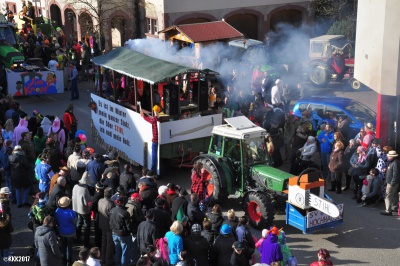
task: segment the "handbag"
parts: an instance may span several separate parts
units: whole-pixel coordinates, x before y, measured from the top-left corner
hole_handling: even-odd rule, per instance
[[[347,174],[351,176],[352,175],[353,167],[350,167]]]

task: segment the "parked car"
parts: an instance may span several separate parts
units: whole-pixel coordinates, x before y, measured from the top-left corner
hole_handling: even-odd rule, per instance
[[[326,114],[330,112],[334,113],[337,117],[341,115],[345,115],[349,122],[350,129],[349,136],[355,136],[359,131],[365,124],[370,122],[375,125],[376,123],[376,112],[371,109],[365,105],[357,101],[351,99],[340,97],[316,96],[304,97],[295,103],[293,110],[294,115],[300,118],[303,111],[307,110],[311,110],[315,109],[318,115],[322,118],[326,118]]]

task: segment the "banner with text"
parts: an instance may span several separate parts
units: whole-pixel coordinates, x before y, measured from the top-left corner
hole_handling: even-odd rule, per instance
[[[15,97],[22,96],[49,94],[64,93],[64,85],[63,72],[62,70],[50,71],[43,71],[21,72],[12,71],[9,69],[7,69],[7,75],[8,93]]]

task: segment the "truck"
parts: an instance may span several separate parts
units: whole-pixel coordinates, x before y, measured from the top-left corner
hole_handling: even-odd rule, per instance
[[[12,23],[8,22],[4,15],[0,14],[0,85],[2,88],[2,93],[5,93],[7,89],[6,69],[12,69],[14,70],[21,69],[23,63],[24,63],[25,59],[22,53],[17,49],[18,45],[16,39],[15,27]]]
[[[304,68],[308,70],[308,76],[311,83],[319,87],[325,87],[330,82],[339,82],[343,79],[345,75],[349,75],[349,85],[354,89],[361,89],[361,82],[354,78],[354,57],[352,51],[353,47],[351,43],[346,40],[345,36],[341,35],[323,35],[318,37],[310,39],[309,56],[309,60]]]
[[[279,203],[286,203],[286,222],[308,233],[316,229],[331,227],[343,222],[343,205],[337,204],[324,193],[324,181],[319,170],[310,168],[306,169],[297,177],[282,170],[272,167],[270,156],[266,150],[266,141],[267,131],[253,123],[245,116],[238,117],[225,118],[225,124],[214,126],[211,133],[211,138],[208,152],[194,158],[193,163],[201,162],[206,172],[206,186],[205,193],[211,205],[217,202],[223,204],[231,198],[241,198],[244,210],[252,226],[259,229],[268,228],[274,222],[275,209],[283,206]],[[316,222],[312,219],[318,216],[325,217]],[[312,212],[313,216],[307,215]]]

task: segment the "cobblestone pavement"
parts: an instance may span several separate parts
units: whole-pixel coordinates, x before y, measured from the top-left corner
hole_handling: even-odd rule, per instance
[[[24,256],[28,254],[29,248],[33,243],[33,233],[27,228],[29,208],[16,208],[16,205],[12,205],[12,219],[15,230],[13,234],[13,244],[11,249],[15,255],[20,255]],[[320,95],[345,97],[355,99],[365,104],[376,111],[377,93],[371,90],[364,88],[358,91],[354,91],[346,85],[338,84],[330,84],[330,88],[308,88],[307,93],[311,95]],[[69,102],[69,91],[63,94],[47,96],[20,99],[23,109],[30,113],[35,109],[40,109],[42,114],[55,114],[61,117],[64,112],[64,108]],[[89,90],[93,90],[93,84],[89,82],[79,83],[81,95],[79,101],[74,101],[75,111],[79,120],[79,127],[90,133],[90,120],[88,106],[90,99]],[[296,229],[285,226],[286,230],[294,235],[288,238],[290,242],[299,241],[307,241],[307,246],[300,243],[291,246],[295,254],[299,259],[299,256],[306,258],[305,261],[309,261],[316,256],[314,246],[310,247],[311,245],[310,241],[320,241],[315,235],[311,236],[304,236]],[[177,183],[181,184],[188,188],[190,187],[189,169],[179,169],[177,170],[171,170],[171,176],[173,176]],[[225,211],[231,208],[239,210],[238,215],[242,215],[241,207],[238,201],[233,201],[228,205],[223,207]],[[277,224],[281,227],[285,225],[285,215],[276,215]],[[32,259],[29,263],[25,263],[25,265],[34,265]],[[160,183],[163,184],[169,181],[161,179]],[[259,232],[254,229],[254,233],[259,236]],[[88,141],[89,147],[91,144],[90,135]],[[285,165],[281,168],[287,170],[288,166]],[[321,245],[328,245],[323,240]],[[11,265],[21,265],[16,262]],[[328,246],[331,250],[335,247]],[[351,261],[351,255],[347,261]],[[97,147],[93,146],[96,151]],[[347,263],[343,264],[351,265]]]

